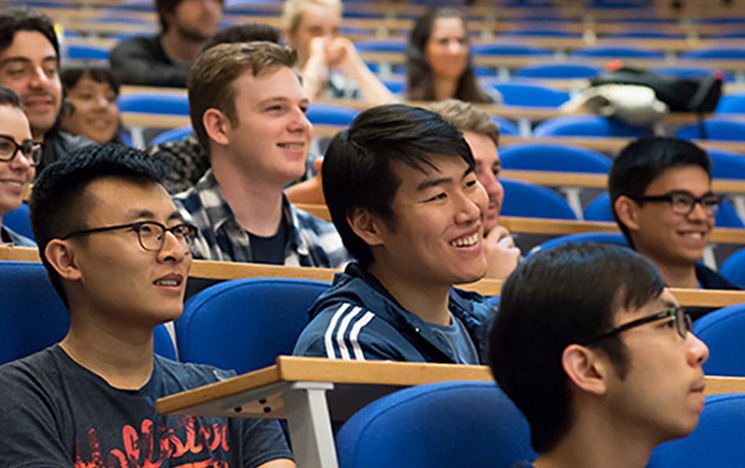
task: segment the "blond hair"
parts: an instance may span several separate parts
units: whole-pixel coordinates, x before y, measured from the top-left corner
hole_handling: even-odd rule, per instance
[[[342,13],[342,4],[340,0],[288,0],[283,4],[282,23],[286,30],[293,32],[297,30],[307,5],[317,5],[325,7],[334,8],[338,9],[340,14]]]
[[[427,106],[428,109],[442,116],[443,118],[457,127],[462,131],[468,131],[487,136],[498,146],[500,133],[498,124],[491,120],[490,116],[484,111],[472,103],[465,102],[455,99],[446,100],[432,103]]]

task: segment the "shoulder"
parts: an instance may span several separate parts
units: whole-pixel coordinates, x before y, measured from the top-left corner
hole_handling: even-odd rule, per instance
[[[304,210],[298,208],[292,204],[289,204],[293,220],[293,224],[298,228],[310,231],[320,235],[331,233],[337,236],[339,236],[332,222],[321,219]]]
[[[236,375],[234,371],[224,370],[208,365],[178,362],[156,355],[155,360],[156,371],[158,374],[159,378],[163,380],[169,393],[173,393],[198,387],[208,384],[228,379]]]
[[[17,233],[8,227],[2,226],[0,228],[7,237],[11,240],[12,245],[20,247],[37,247],[36,243],[31,239]]]
[[[736,290],[741,289],[731,283],[718,273],[705,265],[697,263],[695,267],[696,271],[696,276],[703,289],[713,289]]]
[[[127,52],[136,50],[140,51],[148,49],[161,49],[158,36],[135,36],[120,42],[112,50],[112,54],[116,52]]]

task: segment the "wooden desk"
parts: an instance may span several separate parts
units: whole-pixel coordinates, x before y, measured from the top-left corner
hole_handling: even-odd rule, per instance
[[[161,414],[187,414],[197,416],[209,416],[287,419],[298,468],[334,468],[338,466],[330,420],[345,420],[365,405],[389,393],[409,386],[448,381],[493,381],[487,366],[470,366],[395,362],[349,361],[280,356],[275,365],[224,381],[159,399],[156,403],[156,411]],[[745,392],[745,379],[726,377],[707,377],[706,394]]]

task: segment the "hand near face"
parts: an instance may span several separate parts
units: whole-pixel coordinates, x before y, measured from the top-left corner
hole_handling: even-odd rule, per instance
[[[495,279],[505,279],[517,266],[521,253],[519,248],[515,246],[514,240],[507,229],[501,226],[497,226],[484,238],[484,252],[487,260],[488,268],[485,277]]]
[[[353,43],[351,40],[345,37],[337,37],[329,41],[326,48],[327,60],[327,64],[329,68],[339,68],[344,69],[350,66],[353,59],[357,57],[357,53]]]

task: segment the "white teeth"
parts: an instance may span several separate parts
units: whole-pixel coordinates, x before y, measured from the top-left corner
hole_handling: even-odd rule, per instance
[[[284,143],[280,143],[279,146],[284,148],[297,149],[301,149],[305,146],[302,144],[296,144]]]
[[[170,286],[178,286],[178,282],[174,280],[164,280],[160,281],[157,281],[156,283],[157,285]]]
[[[471,246],[476,244],[479,239],[479,234],[477,233],[469,237],[457,239],[457,240],[450,242],[450,245],[457,247]]]
[[[689,232],[691,233],[686,233],[686,235],[695,239],[703,239],[703,234],[699,232]]]
[[[14,181],[4,181],[4,183],[5,183],[12,186],[17,187],[22,187],[22,184],[18,182]]]

